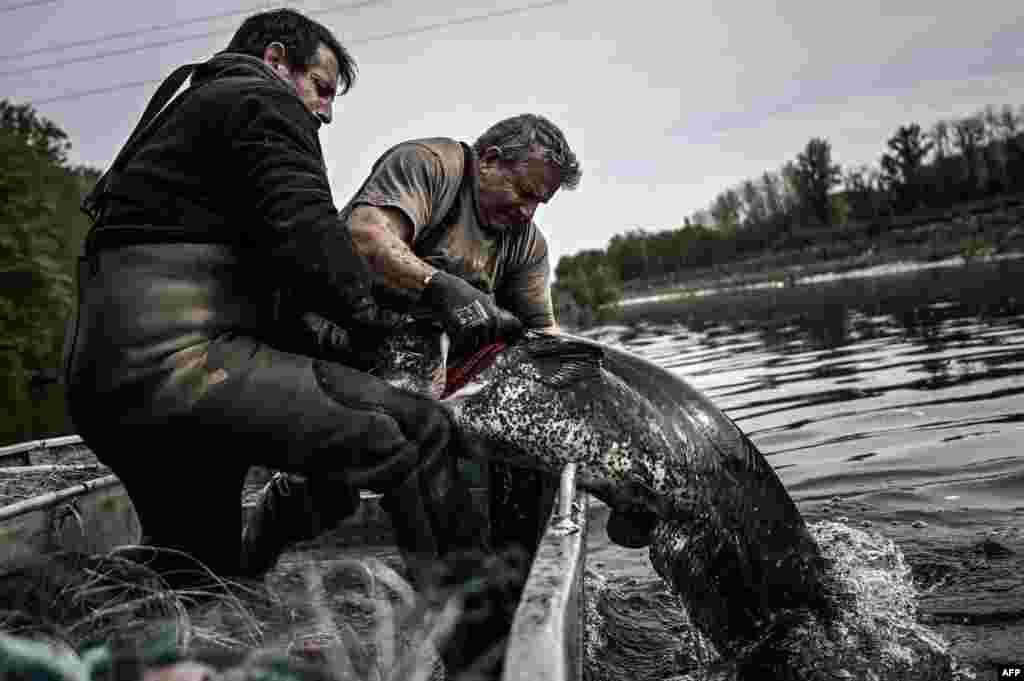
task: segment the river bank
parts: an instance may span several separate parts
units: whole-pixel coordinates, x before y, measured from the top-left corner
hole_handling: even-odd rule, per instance
[[[692,295],[701,292],[759,286],[790,286],[813,278],[875,268],[897,268],[911,264],[926,265],[940,263],[948,266],[1009,257],[1020,257],[1024,252],[1024,196],[1014,196],[975,202],[944,211],[923,212],[870,224],[861,223],[842,227],[797,230],[781,241],[782,247],[753,258],[706,267],[677,271],[666,277],[624,282],[621,306],[666,295]]]

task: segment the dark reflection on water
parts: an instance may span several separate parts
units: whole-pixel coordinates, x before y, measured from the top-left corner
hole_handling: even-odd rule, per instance
[[[926,270],[913,273],[714,295],[677,302],[628,306],[624,326],[597,331],[596,336],[622,345],[686,377],[732,416],[766,453],[796,500],[856,495],[900,506],[892,511],[928,511],[939,506],[1002,509],[1024,506],[1024,305],[1024,260],[994,264]]]

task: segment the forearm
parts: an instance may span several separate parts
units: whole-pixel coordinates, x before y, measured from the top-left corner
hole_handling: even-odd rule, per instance
[[[399,210],[392,208],[379,208],[367,205],[360,205],[355,207],[349,219],[350,230],[356,250],[361,254],[381,284],[389,289],[406,293],[417,298],[424,288],[424,282],[436,269],[416,256],[400,234],[411,229],[407,218]]]

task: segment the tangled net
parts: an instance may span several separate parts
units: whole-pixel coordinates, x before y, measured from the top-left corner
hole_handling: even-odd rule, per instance
[[[115,648],[136,646],[140,641],[166,637],[168,631],[173,632],[175,643],[183,647],[216,639],[192,624],[189,607],[200,601],[220,602],[250,622],[248,642],[258,641],[259,627],[235,593],[241,585],[232,586],[208,572],[210,588],[203,590],[172,590],[158,573],[122,549],[107,554],[91,555],[72,552],[63,552],[10,561],[0,567],[0,603],[6,604],[0,611],[0,629],[11,635],[48,640],[74,650],[104,643]]]
[[[277,570],[267,581],[252,584],[221,580],[192,560],[203,587],[170,589],[164,579],[141,558],[169,553],[178,565],[191,558],[179,552],[149,547],[123,547],[105,556],[65,552],[8,563],[0,571],[0,678],[13,670],[4,667],[20,654],[29,665],[59,654],[78,660],[94,659],[96,650],[106,655],[101,678],[141,679],[145,670],[182,664],[200,664],[240,681],[425,681],[446,678],[439,650],[468,647],[460,637],[508,622],[524,577],[525,563],[504,556],[460,555],[441,562],[419,593],[393,569],[375,558],[302,562],[295,571]],[[503,641],[482,637],[491,644],[468,659],[456,681],[491,678],[490,671],[503,655]],[[274,590],[273,581],[288,578],[302,587],[285,602]],[[24,678],[55,679],[63,676],[31,675]],[[86,672],[82,679],[100,679]]]
[[[110,469],[97,463],[79,465],[55,466],[48,470],[38,470],[43,467],[26,467],[20,471],[18,466],[0,469],[0,507],[8,505],[36,496],[63,489],[110,474]]]

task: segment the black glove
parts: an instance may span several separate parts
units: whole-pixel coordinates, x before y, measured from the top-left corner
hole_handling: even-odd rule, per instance
[[[424,257],[423,261],[436,269],[456,276],[480,290],[485,290],[489,288],[486,284],[484,274],[479,271],[470,269],[467,265],[465,258],[451,256],[444,252],[443,253]]]
[[[490,296],[458,277],[439,270],[430,279],[421,299],[435,314],[447,332],[454,348],[463,353],[469,353],[481,347],[496,342],[499,338],[512,339],[523,333],[523,326],[520,320],[509,312],[498,307]]]

